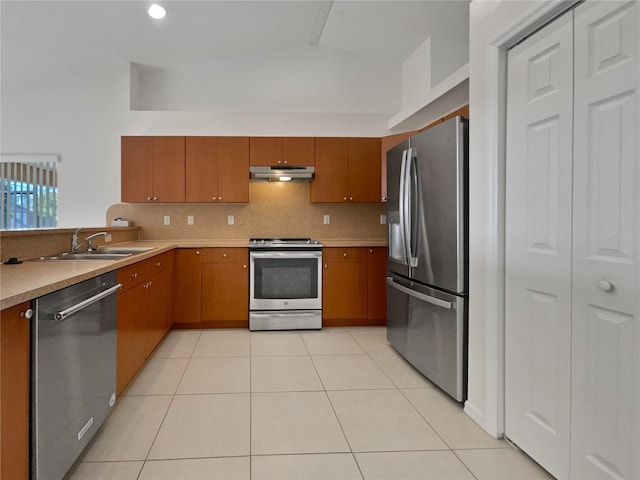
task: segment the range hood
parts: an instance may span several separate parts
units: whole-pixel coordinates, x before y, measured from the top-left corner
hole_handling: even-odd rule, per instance
[[[250,177],[252,181],[288,181],[309,182],[314,178],[315,166],[250,166]]]

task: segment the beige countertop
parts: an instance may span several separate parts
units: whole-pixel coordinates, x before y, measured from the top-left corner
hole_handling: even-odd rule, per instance
[[[248,239],[203,239],[196,240],[152,241],[148,240],[124,243],[117,246],[146,246],[155,247],[154,250],[130,256],[120,260],[36,261],[26,260],[17,265],[8,265],[0,264],[0,309],[5,309],[101,274],[138,262],[175,248],[185,248],[248,247]],[[386,246],[386,240],[356,239],[321,239],[324,247],[381,247]]]

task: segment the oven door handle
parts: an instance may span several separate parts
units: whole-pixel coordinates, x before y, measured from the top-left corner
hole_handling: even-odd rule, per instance
[[[250,252],[250,257],[253,258],[321,258],[323,252],[317,251],[319,252]]]

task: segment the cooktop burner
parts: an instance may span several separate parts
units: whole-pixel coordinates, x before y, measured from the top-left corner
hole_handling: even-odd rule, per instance
[[[287,249],[292,248],[315,249],[322,248],[322,244],[318,240],[314,240],[309,238],[251,238],[249,242],[249,247],[252,249],[279,248]]]

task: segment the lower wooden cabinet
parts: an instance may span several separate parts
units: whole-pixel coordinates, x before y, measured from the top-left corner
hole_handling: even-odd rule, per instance
[[[248,248],[221,248],[179,249],[176,254],[176,261],[174,283],[174,323],[179,324],[196,324],[201,323],[203,327],[223,327],[244,328],[248,327],[248,297],[249,293],[248,264]]]
[[[202,301],[201,305],[202,313],[202,320],[208,322],[214,322],[221,327],[248,328],[248,303],[249,289],[248,266],[248,250],[244,248],[211,248],[204,251],[202,258]]]
[[[30,337],[29,302],[0,311],[0,370],[1,376],[0,393],[0,479],[25,480],[29,478],[29,445],[30,351]]]
[[[323,249],[323,326],[381,325],[386,325],[386,289],[385,285],[386,263],[386,248],[382,247],[370,248],[327,248]]]
[[[386,309],[387,304],[386,291],[387,251],[387,247],[373,247],[368,249],[368,259],[367,263],[368,273],[367,279],[368,283],[367,296],[368,313],[367,318],[372,321],[371,323],[378,325],[386,325],[386,318],[387,314]]]
[[[117,395],[121,393],[171,327],[173,321],[172,316],[171,303],[173,252],[167,252],[118,270],[118,281],[124,286],[118,295],[117,352],[116,389]]]
[[[174,323],[196,323],[201,322],[201,300],[202,296],[201,279],[201,249],[178,249],[175,254],[174,281],[173,304],[173,317]]]

